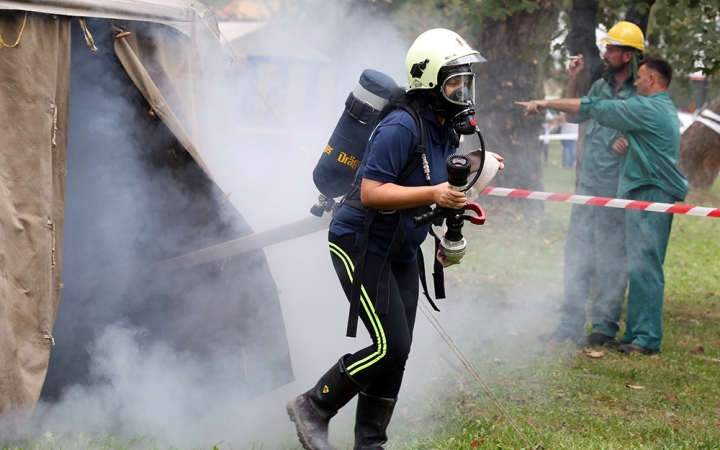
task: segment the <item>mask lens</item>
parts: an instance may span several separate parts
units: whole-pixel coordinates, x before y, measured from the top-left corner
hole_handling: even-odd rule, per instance
[[[456,90],[449,96],[449,100],[459,103],[466,104],[472,104],[472,95],[470,91],[467,87],[463,87]]]
[[[443,85],[443,94],[447,100],[455,104],[470,106],[474,105],[474,74],[462,74],[450,75],[445,81]]]

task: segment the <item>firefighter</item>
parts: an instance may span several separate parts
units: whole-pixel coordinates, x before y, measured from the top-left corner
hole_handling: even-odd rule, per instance
[[[434,29],[421,34],[412,45],[406,57],[406,70],[409,86],[393,99],[383,112],[389,111],[371,135],[355,186],[336,212],[329,230],[329,244],[332,261],[342,286],[351,303],[347,335],[354,337],[358,316],[370,334],[372,344],[353,353],[343,356],[318,381],[315,386],[288,403],[287,409],[304,449],[329,449],[328,434],[329,421],[353,396],[358,395],[354,449],[380,449],[387,440],[386,430],[396,403],[411,345],[419,292],[418,248],[428,234],[430,225],[415,229],[412,218],[432,203],[451,210],[463,207],[467,200],[464,193],[450,188],[445,161],[456,150],[457,136],[453,121],[474,105],[474,77],[470,66],[486,60],[456,33],[445,29]],[[411,165],[420,144],[424,145],[421,164]],[[477,171],[480,164],[479,156],[472,154],[472,170]]]

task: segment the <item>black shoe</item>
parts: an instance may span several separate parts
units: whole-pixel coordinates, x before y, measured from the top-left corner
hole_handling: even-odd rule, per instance
[[[583,347],[592,346],[599,346],[604,345],[608,342],[615,339],[613,337],[609,336],[599,333],[591,333],[590,335],[580,338],[577,342],[578,345]]]
[[[615,349],[622,345],[628,344],[630,344],[626,342],[619,339],[612,339],[605,342],[604,346],[608,348],[612,348]]]
[[[324,417],[315,413],[307,401],[306,394],[302,394],[288,403],[286,408],[290,418],[295,424],[298,437],[304,449],[309,450],[332,450],[328,440],[328,426],[330,417]]]
[[[353,450],[383,450],[383,446],[387,441],[387,437],[386,430],[390,421],[397,399],[391,398],[384,398],[371,396],[361,392],[358,396],[355,430],[355,442]]]
[[[649,349],[636,344],[628,343],[624,343],[618,347],[618,351],[623,352],[621,353],[631,354],[635,352],[644,355],[652,355],[657,354],[661,351],[658,349]]]
[[[348,355],[344,355],[327,373],[323,375],[314,387],[305,393],[288,402],[286,409],[290,418],[295,424],[298,437],[305,450],[332,450],[328,440],[328,427],[329,421],[337,412],[343,406],[363,388],[347,373],[344,362]]]
[[[555,330],[539,334],[537,339],[542,342],[562,342],[568,339],[570,339],[575,342],[582,337],[565,331],[560,329],[555,329]]]

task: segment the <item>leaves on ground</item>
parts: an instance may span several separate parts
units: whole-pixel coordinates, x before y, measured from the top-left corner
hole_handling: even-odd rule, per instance
[[[585,349],[587,350],[583,350],[583,352],[587,357],[594,358],[603,358],[604,356],[604,351],[600,351]]]

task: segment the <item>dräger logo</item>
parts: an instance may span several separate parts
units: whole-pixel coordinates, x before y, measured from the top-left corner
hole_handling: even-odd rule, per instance
[[[359,167],[360,161],[361,160],[358,160],[353,156],[348,157],[345,152],[341,152],[338,158],[338,161],[343,164],[347,165],[353,169],[357,169]]]

